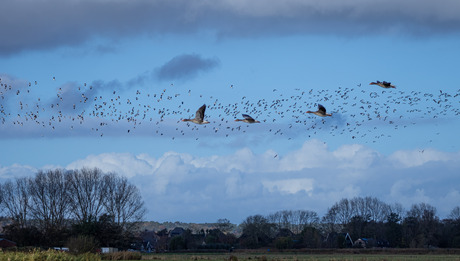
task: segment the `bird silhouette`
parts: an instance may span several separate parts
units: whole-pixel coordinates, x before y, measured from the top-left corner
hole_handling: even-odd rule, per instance
[[[318,110],[316,111],[308,111],[305,113],[312,113],[316,115],[321,117],[332,116],[332,114],[330,114],[326,113],[326,111],[325,107],[320,104],[318,104]]]
[[[209,121],[205,121],[204,119],[206,107],[206,105],[204,104],[196,111],[195,118],[189,119],[182,119],[183,122],[187,122],[190,121],[197,124],[206,124],[210,123]]]
[[[250,116],[246,114],[242,114],[242,117],[243,115],[244,119],[238,119],[234,120],[237,122],[240,121],[248,123],[259,123],[261,122],[256,120]]]

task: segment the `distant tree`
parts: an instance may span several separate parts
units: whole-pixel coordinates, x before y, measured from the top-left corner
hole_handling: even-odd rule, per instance
[[[3,207],[1,207],[2,206],[3,196],[3,192],[2,185],[0,182],[0,205],[1,209],[0,207],[0,215],[3,211]]]
[[[320,248],[323,241],[322,239],[323,239],[320,232],[317,228],[313,227],[305,227],[300,234],[300,247],[313,248]]]
[[[454,221],[460,222],[460,206],[457,206],[453,208],[450,213],[448,217]]]
[[[307,210],[298,210],[294,211],[288,210],[282,210],[284,211],[279,211],[271,214],[267,216],[268,221],[276,226],[278,230],[287,229],[296,234],[298,234],[306,227],[317,225],[319,222],[319,218],[316,212]]]
[[[79,222],[91,222],[96,221],[99,216],[103,213],[103,204],[105,196],[104,194],[105,190],[103,186],[103,174],[100,169],[95,168],[93,169],[83,168],[82,170],[71,170],[67,176],[69,184],[69,194],[71,195],[70,200],[71,211],[75,219]]]
[[[357,215],[357,216],[352,217],[350,221],[345,227],[345,231],[349,233],[352,238],[355,239],[364,237],[368,237],[365,234],[365,229],[369,222],[369,221],[361,216]]]
[[[25,228],[27,225],[29,214],[29,203],[30,199],[29,186],[29,178],[17,178],[13,181],[9,180],[4,183],[2,187],[2,194],[4,199],[1,204],[4,210],[7,214],[14,222],[15,225],[21,228]]]
[[[342,226],[338,221],[337,214],[337,208],[335,208],[331,207],[330,209],[329,207],[326,213],[323,217],[321,223],[321,227],[324,234],[328,235],[328,234],[337,232],[341,230]]]
[[[127,226],[135,225],[135,222],[141,221],[146,211],[145,209],[143,200],[137,187],[129,183],[126,177],[121,177],[113,173],[103,176],[103,189],[101,193],[105,196],[102,202],[108,215],[114,218],[114,222],[118,225],[126,229],[131,229]]]
[[[250,248],[256,248],[268,245],[270,243],[274,229],[273,231],[273,227],[274,228],[272,224],[267,221],[269,220],[261,215],[255,215],[253,216],[248,216],[245,220],[241,225],[243,230],[243,234],[240,238],[240,243],[244,246]]]
[[[98,242],[93,238],[95,237],[84,235],[80,235],[78,236],[69,238],[66,245],[69,247],[69,251],[73,254],[77,255],[87,253],[95,253],[97,248],[99,247]]]
[[[405,211],[401,203],[395,203],[387,206],[389,206],[389,214],[394,213],[398,216],[400,220],[399,222],[400,222],[404,219],[405,215]]]
[[[334,204],[331,208],[335,214],[338,222],[343,225],[349,223],[351,219],[353,216],[353,211],[352,206],[349,200],[345,198],[343,198],[338,202]]]
[[[390,245],[390,247],[403,247],[402,242],[402,225],[400,224],[401,218],[397,213],[391,213],[387,216],[387,222],[385,223],[386,233],[386,238],[388,241]]]
[[[7,239],[16,242],[18,247],[33,246],[41,246],[42,239],[43,237],[41,231],[34,226],[30,225],[26,227],[20,224],[15,221],[12,223],[4,227],[3,228],[3,233]]]
[[[227,232],[231,230],[233,226],[228,219],[224,218],[225,219],[218,219],[216,225],[219,230],[223,232]]]
[[[403,223],[403,235],[404,239],[409,245],[409,247],[419,247],[438,246],[439,241],[440,226],[439,219],[436,215],[436,209],[432,206],[428,204],[424,203],[414,204],[411,208],[407,213]]]
[[[49,246],[63,245],[67,234],[67,222],[69,218],[69,206],[70,200],[68,192],[68,182],[66,182],[65,171],[60,169],[56,169],[54,170],[49,170],[45,172],[39,171],[34,178],[30,179],[30,184],[29,188],[31,197],[30,204],[30,212],[35,221],[37,221],[40,229],[44,236],[44,241],[48,242]]]
[[[291,249],[293,246],[294,242],[292,238],[290,237],[280,237],[276,239],[275,243],[275,247],[278,249]]]
[[[186,244],[183,237],[181,236],[176,236],[172,238],[171,239],[169,242],[169,250],[174,251],[185,249],[186,249]]]
[[[113,217],[107,214],[103,214],[96,220],[91,220],[74,224],[72,230],[74,237],[81,235],[90,237],[97,241],[101,246],[108,247],[112,247],[125,248],[126,241],[125,235],[122,227],[117,224],[113,222]]]

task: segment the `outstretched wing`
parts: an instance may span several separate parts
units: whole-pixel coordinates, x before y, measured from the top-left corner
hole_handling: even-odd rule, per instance
[[[318,111],[319,111],[325,114],[326,112],[326,108],[320,104],[318,104]]]
[[[250,121],[254,121],[254,119],[250,116],[246,114],[242,114],[242,116],[246,119]]]
[[[197,110],[195,115],[195,119],[201,120],[205,119],[204,118],[206,107],[205,103],[204,105],[203,105]]]

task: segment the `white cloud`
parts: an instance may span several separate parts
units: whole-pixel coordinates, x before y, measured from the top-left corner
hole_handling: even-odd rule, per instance
[[[351,144],[332,150],[321,142],[314,140],[306,142],[298,149],[275,158],[276,152],[268,151],[258,154],[247,148],[236,151],[232,154],[201,157],[175,152],[168,152],[157,158],[146,154],[135,155],[128,153],[106,153],[88,156],[70,164],[65,168],[97,167],[106,172],[114,172],[128,177],[140,189],[149,210],[147,220],[209,222],[225,217],[238,223],[249,215],[266,214],[285,209],[307,209],[316,211],[321,215],[339,199],[360,196],[374,196],[390,204],[398,202],[407,208],[416,203],[425,202],[437,207],[441,218],[447,215],[454,206],[458,205],[459,193],[456,184],[460,184],[458,153],[431,151],[425,160],[411,165],[402,165],[400,159],[411,159],[418,151],[398,151],[387,157],[361,145]],[[27,166],[13,165],[0,168],[0,178],[11,178],[26,172],[30,174],[37,170]]]
[[[31,166],[17,164],[13,164],[9,166],[1,166],[0,164],[0,182],[2,182],[2,180],[10,179],[22,177],[33,176],[37,171],[37,169]]]
[[[267,180],[262,182],[262,183],[266,189],[267,188],[270,192],[278,191],[277,190],[284,193],[294,194],[301,191],[305,191],[311,195],[311,191],[313,190],[313,179],[309,179],[303,178],[305,179],[293,179],[275,180],[271,181]]]
[[[432,149],[426,149],[424,150],[402,151],[397,151],[390,155],[389,159],[399,166],[404,167],[414,167],[423,165],[429,162],[442,162],[453,161],[460,162],[460,153],[451,153],[443,152]]]

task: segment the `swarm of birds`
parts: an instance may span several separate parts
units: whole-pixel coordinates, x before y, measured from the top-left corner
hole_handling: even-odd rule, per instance
[[[88,131],[101,135],[114,132],[109,126],[116,126],[118,131],[122,129],[130,135],[141,132],[145,135],[155,135],[168,137],[174,139],[194,131],[209,130],[218,135],[228,137],[237,132],[245,132],[251,129],[274,135],[284,136],[289,139],[297,135],[313,136],[322,133],[345,136],[351,139],[368,138],[372,143],[383,137],[391,137],[384,131],[378,131],[385,126],[396,129],[405,128],[419,121],[451,116],[457,117],[460,113],[459,102],[460,89],[455,92],[446,92],[441,90],[436,93],[424,93],[417,91],[396,90],[394,85],[386,81],[378,81],[369,83],[385,88],[380,90],[358,86],[328,90],[299,89],[279,91],[275,88],[270,95],[271,99],[261,98],[254,100],[245,96],[229,103],[212,96],[208,97],[202,94],[195,94],[192,90],[178,91],[173,84],[166,88],[162,88],[155,92],[136,90],[129,94],[116,90],[100,90],[98,86],[83,84],[65,84],[58,87],[52,97],[39,97],[40,85],[36,80],[18,87],[0,79],[0,131],[13,127],[24,127],[39,126],[39,132],[46,136],[49,130]],[[193,115],[197,100],[204,103]],[[237,92],[238,88],[230,85],[231,92]],[[313,114],[322,118],[309,117],[304,113]],[[328,114],[324,105],[332,108]],[[308,109],[318,107],[315,112]],[[261,123],[255,127],[253,123]]]

